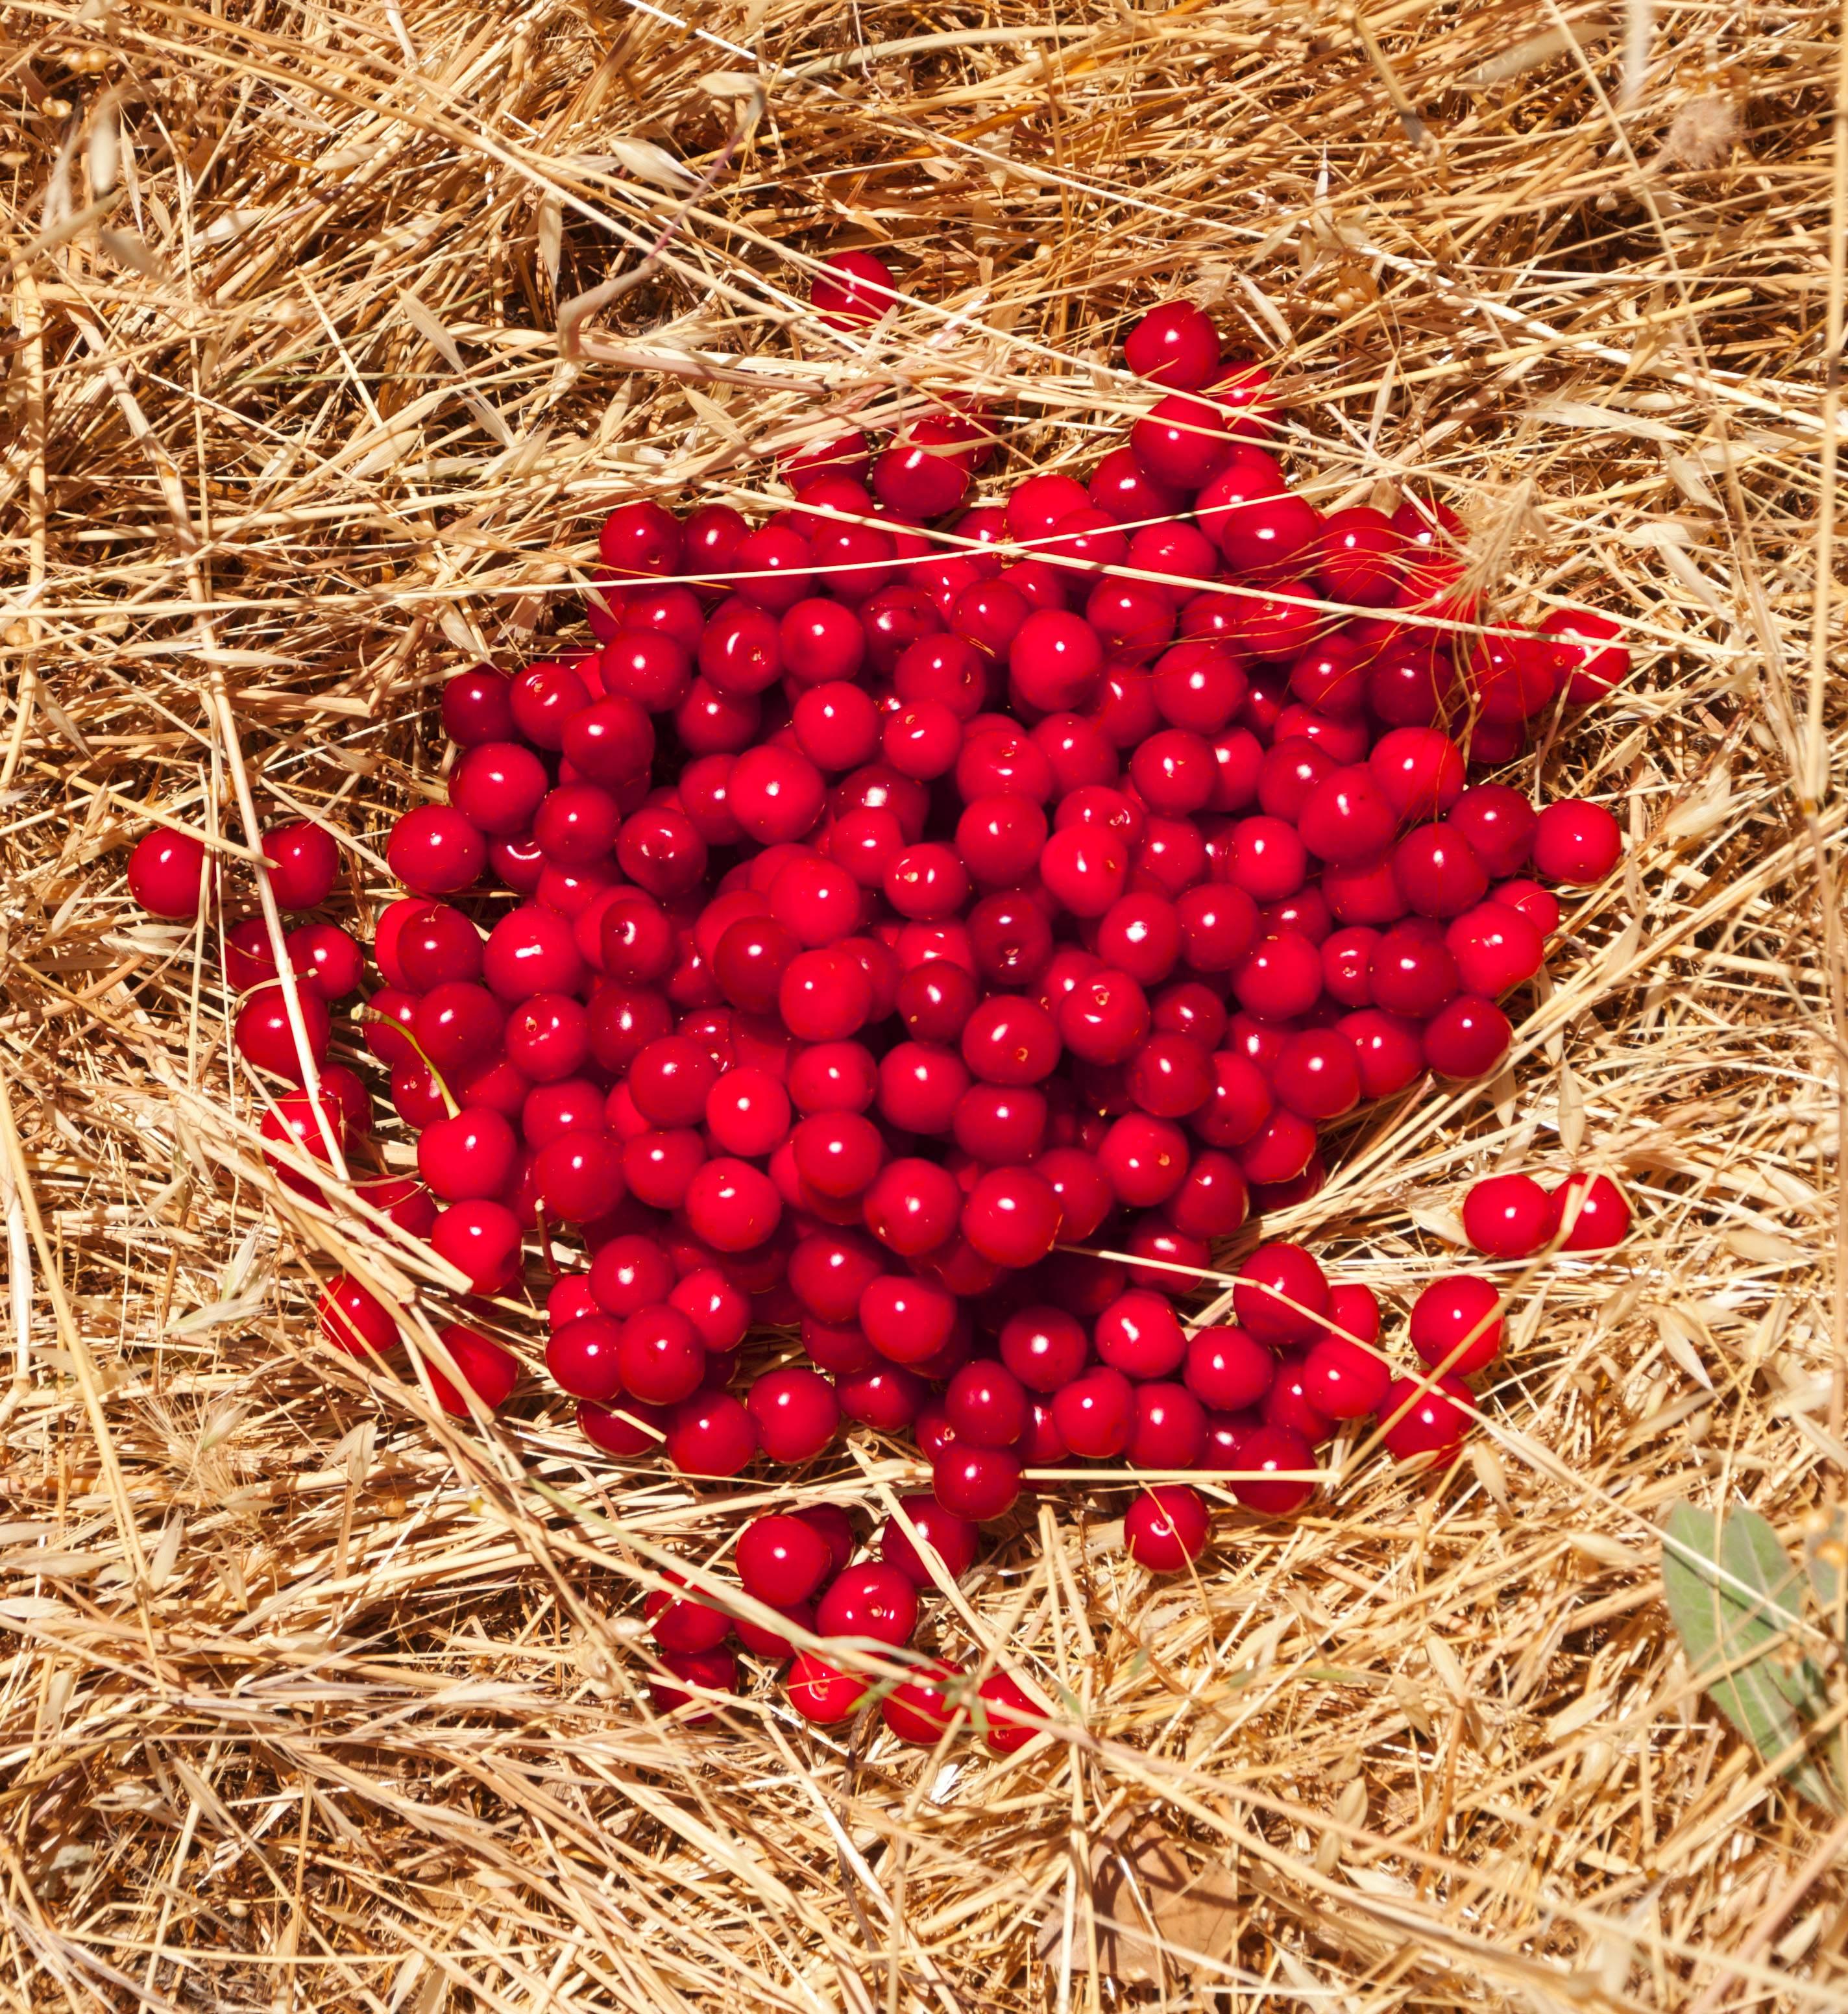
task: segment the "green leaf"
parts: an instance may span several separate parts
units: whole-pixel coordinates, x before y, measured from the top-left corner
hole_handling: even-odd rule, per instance
[[[1840,1810],[1840,1797],[1829,1776],[1807,1751],[1807,1726],[1828,1704],[1823,1673],[1801,1650],[1802,1576],[1767,1521],[1750,1510],[1737,1509],[1724,1518],[1689,1504],[1671,1507],[1666,1518],[1662,1572],[1670,1614],[1689,1657],[1697,1683],[1767,1762],[1789,1757],[1781,1766],[1794,1788],[1827,1810]]]

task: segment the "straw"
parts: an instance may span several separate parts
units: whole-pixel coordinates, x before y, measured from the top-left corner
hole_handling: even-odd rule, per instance
[[[1824,5],[1320,8],[732,4],[104,6],[11,10],[5,413],[0,428],[0,1195],[10,1285],[0,1384],[0,1977],[18,2006],[791,2010],[1843,2006],[1848,1906],[1837,1829],[1761,1765],[1693,1688],[1660,1600],[1658,1521],[1671,1502],[1753,1503],[1785,1533],[1835,1500],[1848,1451],[1843,1224],[1842,607],[1834,529],[1848,183],[1844,24]],[[1197,1575],[1155,1583],[1121,1552],[1122,1482],[1058,1482],[1015,1514],[919,1646],[1017,1675],[1050,1730],[1005,1761],[959,1732],[936,1754],[795,1719],[766,1666],[704,1727],[654,1711],[640,1604],[669,1568],[724,1579],[741,1521],[763,1507],[840,1501],[868,1532],[924,1475],[913,1450],[862,1437],[812,1470],[714,1488],[595,1457],[538,1374],[492,1428],[441,1415],[419,1367],[374,1377],[317,1336],[317,1283],[349,1262],[392,1299],[432,1364],[456,1276],[362,1211],[292,1195],[260,1159],[261,1093],[231,1062],[217,923],[257,911],[251,823],[310,815],[346,836],[343,908],[369,930],[391,819],[441,791],[440,682],[478,657],[512,667],[573,631],[601,512],[625,496],[778,500],[777,453],[973,394],[1005,443],[994,478],[1091,467],[1153,396],[1119,363],[1133,315],[1183,292],[1278,374],[1290,469],[1323,506],[1433,493],[1468,520],[1497,623],[1589,604],[1628,625],[1635,676],[1587,714],[1549,722],[1515,781],[1613,805],[1631,841],[1621,873],[1571,905],[1504,1077],[1359,1116],[1323,1195],[1272,1224],[1388,1300],[1384,1349],[1409,1369],[1402,1311],[1425,1281],[1464,1265],[1456,1214],[1469,1181],[1496,1167],[1613,1174],[1638,1212],[1623,1250],[1488,1270],[1510,1295],[1508,1351],[1481,1385],[1484,1423],[1448,1471],[1399,1471],[1359,1432],[1323,1451],[1323,1493],[1288,1524],[1223,1509]],[[151,923],[126,898],[126,849],[151,822],[196,832],[215,850],[226,904],[197,930]],[[885,250],[910,305],[847,335],[806,314],[813,261],[846,244]],[[508,1301],[493,1325],[537,1374],[543,1324]]]

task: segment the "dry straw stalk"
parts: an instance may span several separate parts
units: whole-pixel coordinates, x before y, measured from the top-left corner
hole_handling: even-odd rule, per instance
[[[1844,1830],[1791,1796],[1692,1687],[1661,1610],[1655,1527],[1670,1500],[1751,1501],[1786,1532],[1841,1487],[1848,1316],[1841,1265],[1843,622],[1835,526],[1848,165],[1843,18],[1828,4],[1284,4],[870,5],[642,0],[9,2],[0,583],[0,1199],[11,1287],[0,1431],[0,1993],[14,2006],[515,2010],[1836,2007],[1848,2002]],[[1112,1500],[1055,1496],[945,1610],[944,1645],[1010,1663],[1065,1715],[1063,1729],[1006,1763],[807,1731],[762,1683],[706,1731],[654,1717],[635,1638],[639,1592],[674,1557],[722,1568],[741,1500],[596,1463],[536,1382],[492,1432],[443,1422],[421,1381],[368,1383],[313,1335],[310,1276],[349,1259],[427,1317],[444,1273],[362,1221],[292,1205],[263,1169],[206,933],[149,926],[124,898],[124,848],[153,818],[208,836],[246,891],[253,820],[307,813],[340,830],[361,915],[386,893],[378,855],[391,816],[438,788],[434,689],[478,653],[512,664],[574,606],[599,511],[621,493],[764,495],[775,447],[976,390],[1006,417],[1010,464],[1083,468],[1144,396],[1111,363],[1127,314],[1181,288],[1280,371],[1296,466],[1329,501],[1425,482],[1470,517],[1502,615],[1589,601],[1631,624],[1635,684],[1541,748],[1534,780],[1620,809],[1631,863],[1574,912],[1511,1079],[1367,1119],[1337,1182],[1288,1224],[1396,1301],[1446,1264],[1461,1186],[1491,1166],[1609,1169],[1640,1206],[1630,1246],[1528,1279],[1485,1434],[1452,1475],[1407,1476],[1343,1444],[1313,1514],[1277,1528],[1227,1517],[1199,1582],[1152,1586],[1108,1543]],[[836,340],[804,314],[807,261],[840,242],[890,245],[920,306],[864,339]],[[877,1512],[914,1472],[899,1449],[872,1446],[754,1503],[828,1495]]]

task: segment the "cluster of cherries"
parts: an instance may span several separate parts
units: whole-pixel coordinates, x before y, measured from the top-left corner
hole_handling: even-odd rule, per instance
[[[1621,855],[1610,813],[1480,778],[1517,754],[1542,712],[1606,692],[1628,668],[1614,625],[1578,611],[1525,634],[1478,628],[1454,517],[1434,503],[1320,512],[1290,488],[1272,451],[1267,373],[1223,351],[1209,318],[1180,303],[1151,313],[1128,338],[1129,366],[1167,392],[1086,484],[1042,473],[969,510],[969,486],[998,445],[979,414],[946,410],[907,425],[881,450],[854,434],[785,464],[794,500],[755,526],[729,507],[625,504],[603,525],[589,642],[510,676],[478,667],[446,685],[447,793],[396,822],[387,859],[408,893],[379,916],[363,1032],[417,1145],[418,1176],[360,1179],[360,1198],[435,1248],[484,1298],[514,1288],[535,1232],[575,1227],[590,1258],[550,1288],[546,1364],[596,1446],[708,1478],[817,1457],[849,1421],[912,1439],[931,1464],[932,1494],[906,1500],[909,1526],[953,1578],[1037,1471],[1123,1463],[1150,1475],[1124,1516],[1129,1551],[1153,1571],[1184,1570],[1207,1543],[1208,1510],[1184,1472],[1215,1472],[1257,1513],[1300,1508],[1337,1424],[1371,1420],[1398,1457],[1453,1450],[1472,1417],[1467,1385],[1500,1346],[1502,1299],[1487,1278],[1449,1278],[1420,1296],[1409,1333],[1425,1371],[1395,1381],[1379,1346],[1380,1306],[1292,1243],[1261,1245],[1237,1267],[1232,1324],[1193,1328],[1174,1306],[1248,1216],[1309,1197],[1325,1179],[1318,1130],[1429,1073],[1465,1080],[1495,1070],[1512,1040],[1499,999],[1536,976],[1560,909],[1547,884],[1595,884]],[[282,1177],[303,1192],[370,1136],[373,1099],[360,1075],[329,1056],[333,1008],[361,989],[361,947],[329,921],[288,933],[293,1012],[261,918],[224,934],[240,1054],[288,1085],[263,1122]],[[793,1626],[890,1647],[908,1643],[932,1571],[902,1524],[858,1564],[845,1514],[827,1508],[753,1521],[736,1549],[743,1592]],[[1503,1258],[1615,1244],[1629,1212],[1605,1177],[1480,1183],[1464,1212],[1472,1242]],[[736,1684],[728,1632],[761,1656],[788,1655],[787,1639],[686,1590],[650,1604],[672,1704]],[[992,1744],[1028,1738],[1026,1696],[1001,1675],[965,1700],[959,1674],[933,1664],[883,1700],[896,1733],[934,1741],[952,1711],[995,1712]],[[195,916],[206,862],[197,840],[161,830],[135,850],[131,890],[156,915]],[[338,867],[329,835],[307,823],[269,833],[270,881],[285,910],[321,907]],[[344,1274],[321,1297],[324,1329],[355,1355],[382,1355],[402,1339],[391,1311]],[[516,1360],[460,1321],[440,1332],[455,1371],[490,1410],[513,1389]],[[849,254],[815,290],[817,310],[847,324],[886,310],[890,274]],[[818,1721],[854,1711],[868,1683],[807,1654],[795,1661],[790,1697]],[[794,1328],[785,1360],[732,1389],[747,1330]],[[438,1397],[465,1415],[470,1397],[433,1371]]]

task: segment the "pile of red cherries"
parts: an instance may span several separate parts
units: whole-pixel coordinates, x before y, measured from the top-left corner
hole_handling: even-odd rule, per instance
[[[1330,1282],[1300,1245],[1260,1243],[1233,1269],[1232,1321],[1198,1327],[1177,1306],[1248,1217],[1307,1199],[1325,1180],[1320,1131],[1424,1078],[1478,1079],[1510,1052],[1505,997],[1535,978],[1565,887],[1600,882],[1622,851],[1609,812],[1483,778],[1518,755],[1541,717],[1606,692],[1629,668],[1617,625],[1574,610],[1528,633],[1479,625],[1457,520],[1431,501],[1319,511],[1284,478],[1265,370],[1225,353],[1207,315],[1174,303],[1136,325],[1126,363],[1165,393],[1089,478],[1037,473],[968,508],[999,441],[980,412],[942,409],[875,444],[855,433],[785,464],[792,500],[754,525],[729,506],[625,503],[603,525],[589,640],[511,676],[478,667],[446,686],[446,794],[398,820],[386,855],[407,894],[379,916],[360,1027],[417,1145],[418,1177],[360,1176],[355,1192],[449,1260],[482,1298],[517,1292],[535,1245],[552,1267],[546,1366],[596,1448],[709,1478],[818,1458],[849,1421],[915,1442],[932,1475],[861,1561],[847,1514],[831,1506],[754,1519],[736,1543],[736,1577],[757,1619],[688,1587],[651,1599],[664,1707],[736,1686],[729,1640],[793,1665],[790,1700],[818,1722],[855,1712],[873,1681],[795,1647],[766,1622],[892,1650],[910,1643],[922,1593],[969,1570],[980,1532],[1052,1471],[1126,1466],[1146,1475],[1123,1512],[1127,1550],[1151,1571],[1185,1570],[1209,1540],[1203,1472],[1262,1515],[1300,1509],[1337,1426],[1370,1421],[1398,1458],[1453,1451],[1474,1414],[1467,1384],[1500,1347],[1502,1297],[1487,1278],[1449,1276],[1418,1297],[1409,1333],[1423,1371],[1395,1379],[1369,1290]],[[329,1056],[333,1008],[362,990],[362,948],[338,923],[308,921],[286,937],[308,1070],[261,918],[224,933],[240,1054],[286,1084],[263,1121],[282,1179],[313,1198],[313,1168],[365,1150],[373,1098],[358,1072]],[[1553,1194],[1513,1174],[1479,1183],[1464,1209],[1470,1242],[1502,1259],[1618,1242],[1629,1207],[1606,1177],[1574,1176]],[[879,1688],[887,1724],[919,1742],[972,1715],[1002,1751],[1031,1737],[1032,1704],[1002,1673],[975,1690],[935,1660]],[[163,829],[136,849],[131,889],[156,915],[196,915],[206,858],[194,839]],[[437,1396],[457,1414],[506,1399],[518,1375],[511,1353],[464,1321],[440,1331],[467,1394],[432,1367]],[[287,911],[324,905],[338,865],[328,833],[296,823],[265,839],[271,886]],[[356,1278],[323,1292],[323,1328],[353,1354],[381,1356],[402,1340],[392,1312]],[[817,312],[844,326],[887,311],[892,276],[868,254],[843,254],[815,290]],[[741,1392],[740,1346],[768,1324],[783,1338]],[[588,1268],[557,1274],[554,1235],[581,1238]]]

